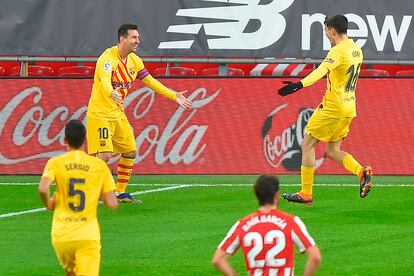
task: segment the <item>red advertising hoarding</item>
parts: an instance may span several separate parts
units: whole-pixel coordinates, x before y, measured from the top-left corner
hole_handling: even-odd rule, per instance
[[[243,78],[210,78],[206,79],[166,79],[160,80],[169,87],[178,91],[188,90],[187,96],[194,100],[194,108],[186,110],[150,90],[137,81],[125,101],[125,111],[134,129],[138,151],[134,172],[138,174],[221,174],[298,173],[300,166],[301,155],[300,149],[304,128],[314,108],[319,104],[324,92],[325,84],[323,80],[314,85],[288,97],[280,97],[276,92],[283,79]],[[92,79],[2,79],[0,83],[2,94],[0,101],[0,174],[40,174],[48,158],[65,150],[63,138],[64,123],[73,118],[84,119],[92,85]],[[412,142],[414,135],[414,122],[410,119],[414,113],[411,109],[414,105],[414,79],[359,79],[357,90],[357,116],[352,123],[350,133],[343,144],[343,150],[350,152],[363,164],[370,164],[377,174],[414,174],[414,149]],[[317,173],[322,174],[340,174],[347,173],[343,168],[324,157],[324,145],[320,144],[317,151]],[[109,162],[112,169],[116,164],[116,156]]]

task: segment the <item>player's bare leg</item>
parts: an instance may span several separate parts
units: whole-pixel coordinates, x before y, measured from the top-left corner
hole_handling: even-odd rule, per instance
[[[108,161],[112,156],[112,152],[99,152],[101,153],[97,153],[96,156],[97,157],[101,159],[102,160],[107,163]]]
[[[291,194],[283,193],[283,198],[291,202],[300,203],[307,205],[311,205],[313,202],[313,183],[315,167],[315,148],[319,141],[315,138],[306,134],[302,143],[302,155],[301,178],[302,188],[300,192]]]

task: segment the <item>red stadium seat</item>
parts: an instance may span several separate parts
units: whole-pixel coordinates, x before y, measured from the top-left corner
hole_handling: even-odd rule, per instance
[[[52,76],[54,75],[54,71],[51,67],[47,66],[31,65],[29,65],[28,68],[28,76]],[[11,70],[10,76],[20,76],[20,66],[15,66],[17,67],[13,67]]]
[[[400,70],[402,71],[397,71],[395,74],[395,76],[410,76],[414,77],[414,70]]]
[[[305,77],[310,74],[313,70],[314,69],[306,69],[302,70],[301,72],[299,72],[297,76],[304,77]]]
[[[182,67],[170,67],[170,76],[192,76],[196,75],[196,71],[192,68]],[[159,67],[161,68],[157,68],[153,71],[153,75],[156,76],[166,76],[166,67]]]
[[[4,76],[6,72],[4,68],[0,66],[0,76]]]
[[[379,69],[361,69],[360,72],[359,76],[389,76],[389,75],[388,71]]]
[[[227,67],[227,75],[230,76],[244,76],[245,74],[243,70],[238,68]],[[206,76],[218,76],[219,74],[219,68],[217,67],[215,68],[207,68],[201,71],[201,75]]]
[[[57,76],[93,76],[94,74],[95,69],[94,67],[86,66],[70,66],[68,67],[63,67],[58,70]]]
[[[290,64],[282,63],[278,64],[274,63],[268,64],[261,64],[259,63],[251,70],[249,74],[252,76],[303,76],[303,72],[302,74],[301,71],[314,68],[313,64]]]

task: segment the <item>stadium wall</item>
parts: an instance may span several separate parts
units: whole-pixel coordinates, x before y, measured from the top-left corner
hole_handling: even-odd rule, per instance
[[[190,1],[176,0],[161,1],[145,0],[87,0],[55,1],[33,0],[2,1],[0,17],[5,24],[0,24],[2,39],[0,55],[43,56],[98,56],[109,46],[117,43],[116,33],[119,26],[124,23],[138,24],[142,43],[139,49],[140,56],[166,56],[175,57],[192,56],[237,57],[278,57],[305,58],[323,58],[330,47],[329,40],[325,37],[323,27],[325,16],[345,13],[350,23],[348,33],[364,51],[364,59],[403,60],[414,60],[414,31],[412,17],[412,0],[399,0],[397,6],[393,1],[383,0],[353,0],[343,1],[321,0],[316,1],[274,0],[261,1],[243,0],[194,0]]]
[[[325,88],[324,80],[291,96],[283,98],[277,95],[276,88],[282,85],[282,79],[268,78],[180,78],[161,80],[164,84],[177,91],[188,90],[187,94],[194,102],[194,109],[184,110],[136,81],[125,101],[125,110],[135,133],[138,152],[134,172],[141,174],[252,174],[267,173],[290,174],[298,173],[301,159],[300,144],[303,138],[303,130],[314,108],[320,104]],[[65,150],[63,138],[64,123],[73,118],[84,120],[92,83],[92,79],[2,79],[0,86],[1,91],[8,91],[0,99],[0,174],[41,174],[47,159]],[[378,174],[414,174],[414,148],[411,141],[414,136],[414,123],[412,119],[414,100],[414,78],[362,78],[358,80],[357,95],[358,117],[352,122],[350,134],[345,141],[343,149],[350,152],[363,164],[370,163]],[[345,174],[345,170],[324,157],[324,148],[322,144],[317,148],[317,165],[319,174]],[[116,157],[109,164],[114,169]]]

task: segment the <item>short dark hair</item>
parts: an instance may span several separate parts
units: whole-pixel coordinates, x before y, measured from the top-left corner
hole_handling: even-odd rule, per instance
[[[74,119],[73,119],[68,122],[67,123],[65,127],[65,137],[67,142],[69,146],[76,149],[81,147],[85,140],[86,135],[86,131],[85,127],[80,120]]]
[[[118,30],[118,41],[120,41],[120,37],[122,36],[126,38],[128,35],[128,30],[136,30],[138,29],[137,25],[131,24],[124,24],[120,26]]]
[[[324,23],[327,27],[332,28],[334,28],[338,34],[345,34],[347,33],[348,25],[348,20],[345,16],[341,15],[337,15],[333,16],[327,16],[325,19]]]
[[[275,199],[275,195],[279,190],[279,180],[277,176],[275,175],[261,175],[256,181],[254,185],[254,190],[255,194],[260,206],[262,206],[268,204],[274,204]]]

